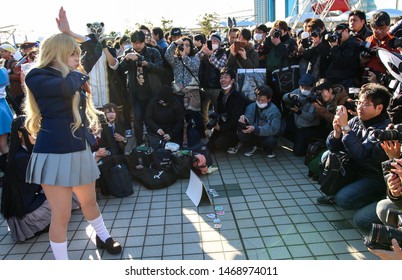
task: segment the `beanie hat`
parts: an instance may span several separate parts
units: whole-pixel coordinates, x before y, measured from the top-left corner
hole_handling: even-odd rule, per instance
[[[220,45],[222,41],[220,35],[217,33],[213,33],[212,35],[211,33],[210,39],[214,39],[218,41],[219,41],[219,43]]]

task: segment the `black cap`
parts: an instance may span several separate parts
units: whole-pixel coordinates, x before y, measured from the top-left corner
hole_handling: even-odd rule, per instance
[[[180,36],[182,35],[181,30],[180,28],[175,27],[173,28],[172,28],[170,32],[170,36]]]
[[[350,30],[349,27],[350,26],[346,23],[340,23],[342,24],[338,24],[335,28],[335,31],[342,30],[346,30],[344,29]]]

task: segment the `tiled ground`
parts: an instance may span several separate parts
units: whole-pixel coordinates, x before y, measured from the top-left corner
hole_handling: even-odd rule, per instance
[[[316,198],[321,195],[318,185],[307,176],[307,168],[302,159],[292,155],[290,146],[283,139],[276,151],[276,159],[266,159],[261,150],[250,159],[241,154],[231,155],[221,152],[214,155],[215,165],[220,169],[209,175],[202,175],[201,179],[207,187],[215,189],[220,196],[213,199],[213,205],[195,206],[186,194],[188,180],[180,180],[166,189],[150,191],[134,181],[134,195],[125,198],[99,197],[98,201],[106,224],[111,231],[112,236],[125,247],[121,255],[113,256],[102,250],[97,250],[94,244],[95,235],[93,230],[84,219],[80,210],[74,211],[68,228],[69,250],[70,259],[125,259],[216,260],[323,259],[329,260],[378,259],[368,251],[363,244],[361,233],[350,224],[353,211],[346,211],[334,206],[319,206],[315,204]],[[0,217],[0,259],[27,260],[53,259],[48,240],[48,234],[44,234],[21,244],[15,244],[8,231],[6,222]],[[215,212],[214,206],[223,206],[224,215],[220,216],[222,228],[215,230],[213,220],[206,215]]]

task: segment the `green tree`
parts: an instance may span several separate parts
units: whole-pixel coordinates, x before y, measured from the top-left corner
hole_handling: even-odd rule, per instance
[[[198,24],[201,28],[202,33],[206,35],[209,35],[212,30],[217,30],[219,27],[219,16],[217,13],[209,14],[205,13],[201,20],[198,20]]]
[[[164,18],[163,16],[161,22],[161,27],[164,32],[170,31],[173,26],[173,24],[172,26],[173,20],[169,20]]]

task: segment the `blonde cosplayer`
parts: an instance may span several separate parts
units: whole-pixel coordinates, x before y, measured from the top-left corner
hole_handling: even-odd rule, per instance
[[[58,69],[61,73],[63,77],[66,77],[70,71],[75,70],[68,67],[67,62],[68,58],[74,53],[81,53],[79,45],[76,42],[72,36],[61,33],[52,36],[47,39],[41,44],[37,68],[44,68],[48,66],[51,66]],[[26,128],[32,135],[36,135],[40,129],[41,125],[41,117],[38,105],[31,91],[27,87],[27,93],[24,108],[25,114],[27,115],[25,123]],[[100,123],[98,117],[102,112],[95,109],[93,105],[89,87],[86,87],[87,97],[87,106],[86,115],[89,122],[89,127],[91,131],[98,131],[100,128]],[[74,123],[71,124],[71,129],[73,136],[77,129],[81,126],[82,122],[81,115],[80,117],[78,106],[80,98],[79,92],[77,91],[74,96],[72,102],[72,111],[74,119]],[[81,67],[81,72],[84,72]]]

